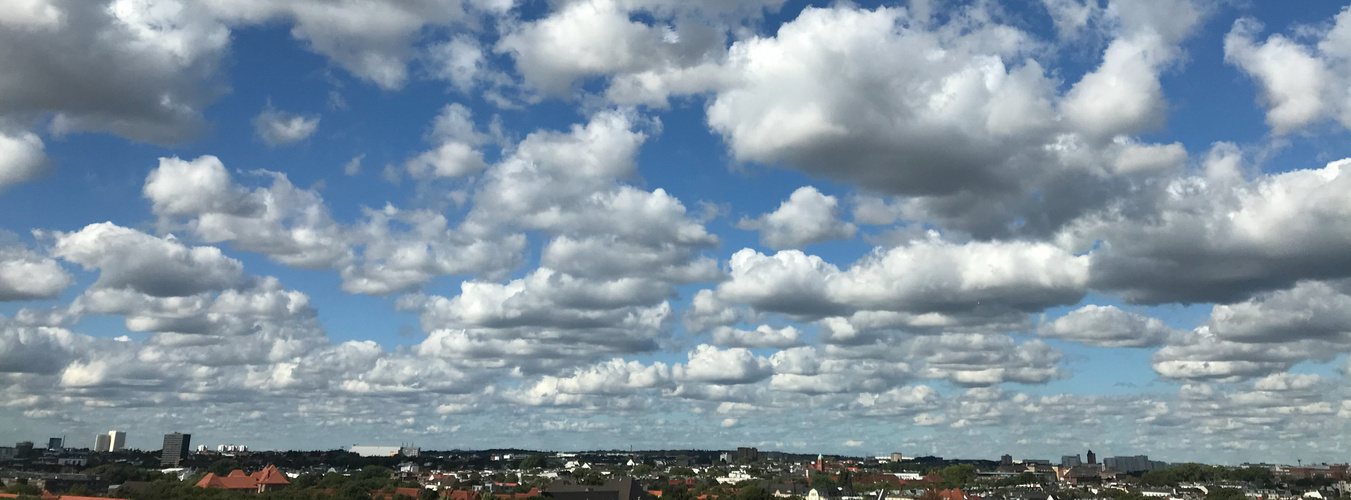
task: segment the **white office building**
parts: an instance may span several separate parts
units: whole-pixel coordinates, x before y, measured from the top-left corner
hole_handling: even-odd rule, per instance
[[[106,452],[110,451],[111,441],[111,436],[108,434],[100,434],[96,436],[96,441],[92,451],[96,452]]]
[[[108,433],[110,437],[109,451],[114,452],[118,452],[123,450],[125,446],[126,434],[124,431],[113,430]]]

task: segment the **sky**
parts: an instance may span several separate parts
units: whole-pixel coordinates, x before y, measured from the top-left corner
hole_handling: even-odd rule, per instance
[[[1202,462],[1346,462],[1351,423],[1351,11],[1345,3],[1238,0],[844,1],[722,0],[7,0],[0,24],[0,443],[64,436],[76,447],[111,429],[128,431],[128,446],[157,450],[165,432],[192,433],[194,445],[242,444],[254,449],[330,449],[358,444],[412,443],[427,449],[525,448],[546,450],[735,448],[860,455],[1044,458],[1086,452]]]

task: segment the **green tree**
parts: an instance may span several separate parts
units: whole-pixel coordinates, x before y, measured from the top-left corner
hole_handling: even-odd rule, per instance
[[[977,472],[974,466],[969,464],[960,464],[942,468],[937,473],[944,481],[945,485],[949,488],[966,488],[977,476]]]
[[[241,469],[242,465],[239,461],[233,458],[225,458],[214,461],[210,464],[207,469],[210,472],[220,476],[225,476],[234,470]]]
[[[771,494],[761,486],[756,485],[752,485],[740,489],[736,494],[735,500],[771,500],[772,498]]]
[[[547,464],[543,456],[537,455],[531,455],[522,460],[520,467],[522,469],[538,469],[543,467]]]
[[[3,488],[3,492],[24,495],[24,494],[39,495],[42,493],[42,489],[36,486],[27,484],[26,482],[22,482]]]
[[[1237,489],[1220,488],[1212,490],[1206,495],[1205,500],[1246,500],[1246,497],[1242,491]]]
[[[635,476],[641,477],[650,474],[654,467],[646,464],[640,464],[633,467],[632,474]]]

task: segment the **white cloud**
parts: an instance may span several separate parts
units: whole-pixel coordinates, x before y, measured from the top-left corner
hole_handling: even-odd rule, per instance
[[[1339,222],[1351,219],[1351,160],[1334,161],[1321,169],[1265,174],[1249,181],[1236,178],[1224,155],[1213,155],[1205,174],[1175,178],[1144,204],[1115,206],[1083,217],[1066,227],[1058,237],[1063,247],[1083,250],[1092,245],[1092,288],[1119,291],[1127,300],[1140,303],[1232,301],[1245,299],[1255,292],[1288,287],[1302,279],[1333,279],[1347,276],[1351,262],[1341,250],[1351,244],[1351,226]]]
[[[268,147],[275,147],[289,145],[305,140],[317,131],[320,121],[320,116],[308,116],[277,110],[269,104],[252,121],[255,133]]]
[[[807,186],[795,190],[788,200],[782,203],[778,209],[755,219],[744,219],[737,225],[740,229],[761,231],[761,243],[773,249],[795,248],[831,240],[852,238],[856,230],[855,225],[839,220],[837,199],[833,196],[825,196],[813,187]]]
[[[16,246],[0,246],[0,302],[6,301],[29,300],[53,298],[70,286],[73,278],[55,260],[43,257],[22,247]]]
[[[240,261],[224,256],[218,248],[205,246],[189,247],[170,237],[160,238],[109,223],[90,224],[78,232],[67,233],[55,232],[50,235],[55,241],[52,255],[80,265],[86,269],[98,269],[100,273],[96,286],[107,288],[128,288],[154,297],[182,297],[206,291],[222,290],[247,285],[250,280],[243,273]]]
[[[474,11],[503,12],[512,6],[512,1],[490,2],[451,0],[384,1],[367,2],[312,0],[208,0],[203,3],[211,13],[228,22],[246,24],[261,24],[278,18],[294,22],[292,37],[305,41],[310,50],[326,56],[356,76],[369,81],[386,90],[400,89],[406,82],[408,77],[407,64],[414,55],[413,46],[425,28],[456,25],[465,20],[467,8]]]
[[[785,250],[769,257],[745,248],[733,255],[730,263],[731,280],[716,287],[718,297],[727,301],[743,303],[763,311],[808,316],[846,315],[863,310],[927,313],[960,313],[988,307],[1028,311],[1076,302],[1085,294],[1088,275],[1088,257],[1070,255],[1055,247],[1036,243],[971,243],[960,245],[932,239],[886,250],[881,248],[842,271],[818,257]]]
[[[1285,134],[1327,118],[1337,119],[1345,127],[1351,128],[1351,93],[1345,90],[1351,81],[1351,52],[1344,47],[1351,39],[1351,9],[1343,9],[1335,18],[1333,27],[1322,34],[1316,46],[1305,45],[1277,33],[1260,42],[1255,39],[1263,27],[1258,21],[1248,18],[1238,20],[1225,38],[1225,59],[1256,80],[1261,92],[1262,103],[1266,106],[1268,123],[1276,134]]]
[[[58,372],[86,346],[93,340],[61,328],[47,327],[27,327],[0,320],[0,373],[27,373],[50,374]]]
[[[30,132],[23,132],[11,135],[0,129],[0,190],[12,185],[32,180],[42,173],[47,169],[49,161],[44,151],[44,143],[37,135]]]
[[[1037,332],[1041,337],[1064,339],[1096,347],[1152,347],[1164,344],[1175,331],[1159,320],[1136,313],[1125,311],[1113,306],[1086,305],[1040,327]]]
[[[510,53],[515,60],[517,69],[526,80],[547,94],[566,97],[577,82],[588,77],[638,73],[665,67],[680,67],[703,61],[723,50],[723,33],[685,16],[668,26],[654,26],[631,20],[631,10],[650,6],[616,0],[577,0],[565,4],[545,18],[527,23],[504,35],[497,44],[496,51]],[[688,5],[672,4],[684,10]]]
[[[351,177],[359,174],[361,170],[361,164],[365,157],[365,154],[361,154],[356,156],[344,164],[343,171],[344,175]]]
[[[1214,306],[1207,327],[1222,339],[1246,343],[1287,342],[1304,339],[1329,341],[1351,345],[1351,292],[1351,286],[1347,282],[1333,283],[1303,281],[1289,289],[1263,294],[1244,302]]]
[[[728,327],[718,327],[713,330],[711,342],[718,345],[730,347],[759,348],[785,348],[797,346],[802,344],[801,332],[792,326],[788,326],[781,328],[775,328],[768,325],[760,325],[753,331],[740,330]]]
[[[152,201],[154,213],[174,216],[210,212],[218,212],[230,214],[246,214],[262,208],[249,199],[247,191],[234,184],[229,173],[219,159],[213,156],[203,156],[191,161],[185,161],[178,158],[160,158],[158,167],[147,176],[143,189],[143,195]]]
[[[475,148],[487,141],[487,137],[475,130],[470,110],[457,102],[444,107],[439,115],[435,118],[433,128],[428,134],[428,141],[434,144],[434,148],[406,161],[406,167],[411,175],[416,178],[437,177],[461,177],[474,174],[486,168],[482,152]]]
[[[696,347],[688,353],[688,363],[675,365],[672,369],[672,373],[676,380],[698,383],[722,385],[736,385],[753,383],[767,378],[774,372],[768,359],[756,356],[747,349],[741,348],[720,349],[704,344]]]
[[[196,3],[171,0],[156,2],[117,0],[104,2],[30,1],[8,6],[0,24],[0,42],[8,48],[0,57],[0,66],[7,68],[7,77],[0,81],[0,113],[17,115],[50,114],[52,130],[58,134],[81,131],[109,132],[134,140],[161,143],[178,143],[196,136],[203,128],[202,110],[224,92],[216,71],[229,46],[230,31]]]

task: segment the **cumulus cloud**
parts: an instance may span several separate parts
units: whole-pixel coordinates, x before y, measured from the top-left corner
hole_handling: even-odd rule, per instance
[[[716,295],[723,300],[750,305],[755,309],[810,317],[847,315],[857,311],[873,311],[957,313],[990,307],[1027,311],[1076,302],[1085,294],[1088,275],[1088,257],[1070,255],[1051,245],[1031,243],[970,243],[962,245],[931,239],[889,249],[880,249],[843,271],[819,258],[796,251],[783,251],[771,256],[744,249],[731,256],[731,279],[717,287]]]
[[[1230,302],[1247,298],[1256,292],[1285,288],[1302,279],[1331,279],[1345,277],[1351,268],[1351,257],[1341,250],[1351,244],[1351,227],[1343,222],[1351,218],[1351,200],[1345,199],[1351,191],[1351,160],[1335,161],[1322,168],[1261,175],[1247,182],[1224,166],[1233,154],[1212,154],[1206,172],[1174,179],[1144,207],[1117,207],[1087,215],[1068,226],[1058,236],[1063,247],[1083,249],[1095,244],[1101,245],[1091,253],[1093,288],[1120,292],[1130,302],[1149,304],[1169,302]]]
[[[596,402],[595,396],[604,396],[608,399],[618,396],[630,395],[642,390],[668,386],[671,380],[670,369],[663,363],[648,365],[635,361],[626,362],[617,358],[609,361],[576,370],[572,375],[565,377],[545,376],[532,385],[517,392],[507,395],[508,398],[525,404],[558,406],[577,404],[583,402]]]
[[[45,171],[49,162],[44,150],[44,143],[37,135],[30,132],[23,132],[15,134],[9,134],[0,129],[0,189],[16,184],[32,180]]]
[[[289,145],[305,140],[317,131],[320,121],[320,116],[307,116],[274,109],[270,103],[252,121],[255,133],[268,147],[275,147]]]
[[[460,177],[476,173],[486,168],[482,152],[475,148],[488,140],[486,136],[476,131],[469,108],[457,103],[446,105],[435,119],[433,127],[427,135],[428,140],[434,144],[434,148],[406,161],[406,167],[411,175],[416,178],[437,177]]]
[[[746,348],[734,348],[722,349],[704,344],[696,347],[688,353],[688,362],[674,366],[672,373],[677,380],[699,383],[722,385],[735,385],[753,383],[769,377],[772,373],[772,368],[768,359],[756,356]]]
[[[1334,17],[1332,27],[1321,34],[1315,45],[1305,45],[1279,34],[1273,34],[1264,41],[1256,40],[1263,28],[1256,19],[1244,18],[1236,21],[1224,41],[1225,60],[1234,65],[1256,81],[1261,92],[1261,100],[1267,111],[1266,120],[1276,134],[1285,134],[1324,119],[1334,119],[1351,129],[1351,93],[1345,90],[1351,82],[1351,51],[1345,48],[1351,40],[1351,9],[1344,9]]]
[[[720,327],[713,330],[711,342],[715,344],[730,347],[759,348],[786,348],[801,345],[802,341],[800,331],[791,326],[780,328],[775,328],[768,325],[760,325],[753,331],[740,330],[728,327]]]
[[[1064,339],[1095,347],[1152,347],[1162,345],[1176,332],[1158,319],[1132,312],[1124,311],[1114,306],[1086,305],[1051,322],[1041,325],[1038,332],[1042,337]]]
[[[497,43],[496,51],[512,54],[518,70],[527,81],[549,95],[566,96],[578,81],[588,77],[640,73],[661,68],[689,66],[716,56],[724,48],[724,35],[722,31],[684,17],[668,26],[655,26],[631,20],[631,12],[642,10],[665,17],[692,6],[668,2],[665,9],[652,9],[655,5],[617,0],[579,0],[566,3],[547,17],[524,24],[503,36]]]
[[[0,301],[16,301],[54,298],[71,285],[72,278],[55,259],[47,258],[20,246],[0,246]]]
[[[261,177],[273,180],[270,186],[250,189],[237,183],[217,157],[205,156],[189,161],[173,158],[161,159],[159,167],[148,175],[143,191],[166,229],[182,228],[208,243],[229,242],[236,248],[262,254],[284,264],[308,269],[336,269],[341,273],[345,291],[380,295],[416,289],[440,275],[490,273],[516,265],[526,240],[520,235],[496,235],[485,239],[463,231],[455,231],[446,216],[430,210],[405,210],[389,205],[381,209],[365,209],[361,220],[351,225],[338,224],[318,192],[295,187],[284,174],[261,172]]]
[[[19,325],[6,321],[0,321],[0,373],[23,373],[52,374],[60,371],[91,339],[60,328],[50,327],[30,327]]]
[[[107,288],[125,288],[156,297],[182,297],[206,291],[222,290],[246,285],[249,281],[240,262],[223,254],[218,248],[206,246],[189,247],[171,237],[161,238],[109,223],[100,223],[87,226],[80,231],[68,233],[56,232],[50,234],[54,242],[53,255],[91,270],[98,270],[100,274],[95,286]]]
[[[230,30],[197,3],[174,1],[151,3],[128,0],[113,0],[105,2],[52,1],[23,2],[15,9],[6,9],[5,21],[0,23],[0,43],[9,48],[0,57],[0,66],[7,67],[8,76],[0,82],[0,114],[47,114],[52,116],[51,127],[57,133],[84,131],[109,132],[134,140],[158,143],[177,143],[192,138],[203,128],[202,110],[217,99],[225,90],[217,74],[220,61],[229,48]]]
[[[814,187],[806,186],[794,191],[788,200],[782,203],[778,209],[755,219],[743,219],[737,226],[742,229],[760,231],[762,244],[774,249],[796,248],[829,240],[852,238],[856,230],[854,225],[838,219],[838,200],[833,196],[825,196]]]
[[[1345,281],[1331,282],[1303,281],[1288,289],[1265,293],[1239,303],[1214,305],[1207,323],[1184,335],[1174,335],[1171,342],[1153,355],[1153,369],[1166,377],[1184,379],[1215,379],[1228,380],[1277,375],[1304,361],[1328,362],[1351,348],[1351,317],[1347,317],[1346,306],[1351,298]]]
[[[293,22],[291,33],[294,38],[305,41],[309,49],[327,57],[356,76],[387,90],[400,89],[408,80],[408,62],[415,56],[413,46],[425,28],[455,25],[465,20],[468,12],[503,12],[512,6],[512,2],[467,0],[436,0],[357,2],[330,2],[322,0],[291,1],[287,0],[208,0],[203,3],[206,9],[224,22],[243,24],[259,24],[279,19]]]
[[[991,20],[998,18],[978,8],[957,11],[947,24],[934,24],[908,9],[808,8],[771,37],[759,36],[736,41],[714,73],[726,75],[724,80],[712,79],[707,123],[727,141],[735,159],[797,169],[878,192],[914,197],[903,204],[905,219],[936,221],[983,237],[1051,231],[1087,208],[1120,195],[1129,180],[1111,177],[1177,164],[1181,145],[1123,146],[1119,140],[1160,125],[1166,108],[1158,78],[1181,55],[1178,46],[1201,15],[1188,1],[1161,0],[1143,8],[1116,1],[1104,11],[1112,38],[1101,64],[1062,94],[1034,55],[1041,42],[1027,32]],[[671,78],[686,77],[696,65]],[[1086,184],[1098,194],[1084,196]],[[1147,11],[1168,12],[1167,16],[1150,15]]]

